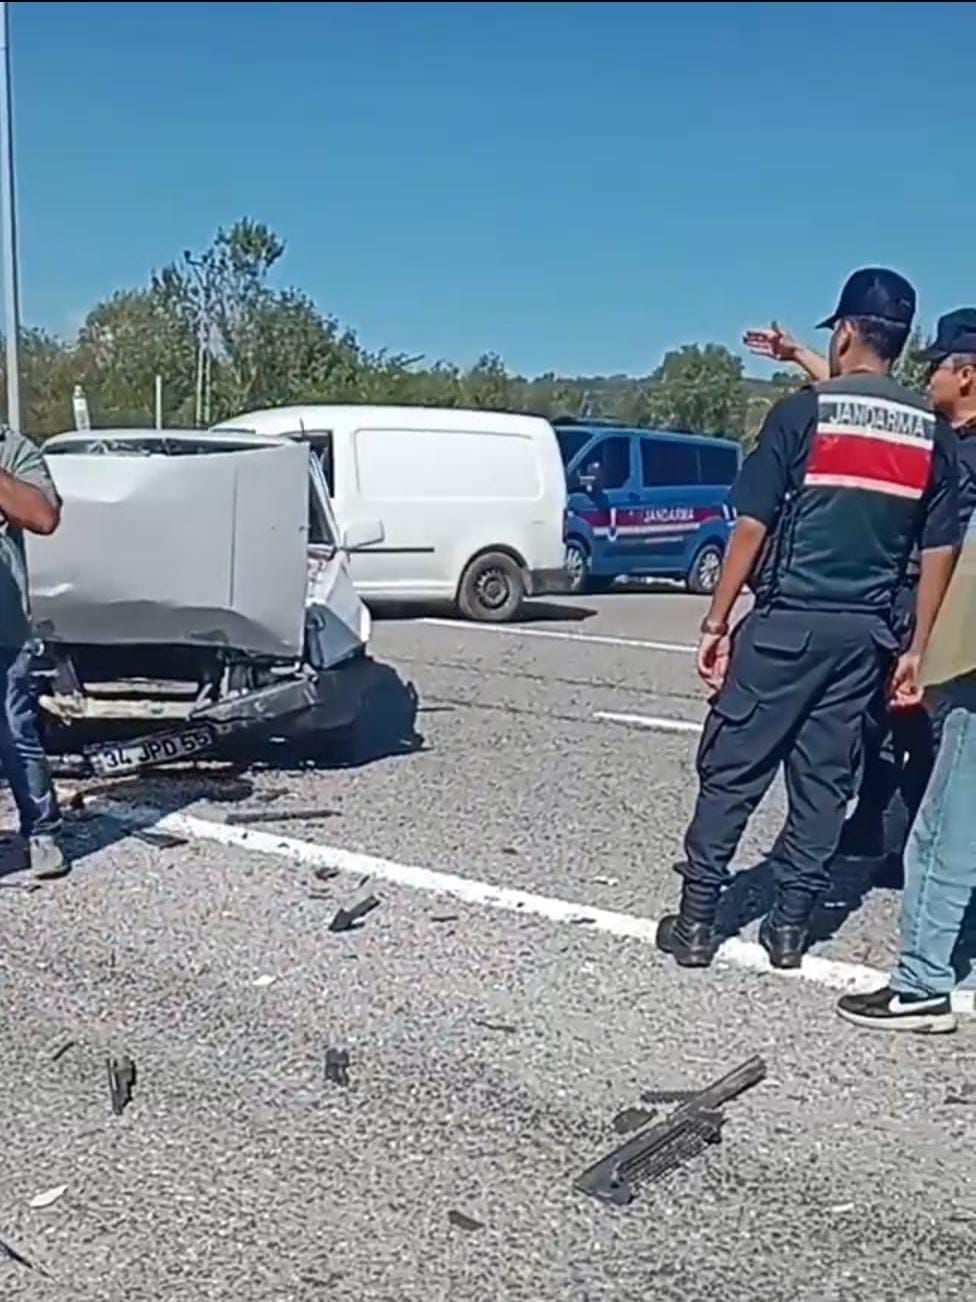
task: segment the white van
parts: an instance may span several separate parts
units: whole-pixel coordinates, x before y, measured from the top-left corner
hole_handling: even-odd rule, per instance
[[[214,428],[221,430],[244,430],[307,441],[317,450],[330,490],[353,580],[364,599],[398,601],[454,600],[467,618],[500,623],[515,617],[525,597],[569,590],[564,562],[565,474],[553,428],[542,418],[484,411],[364,405],[311,405],[275,408],[243,414]]]

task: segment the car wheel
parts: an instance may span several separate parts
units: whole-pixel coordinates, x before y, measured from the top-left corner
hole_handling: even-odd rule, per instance
[[[589,554],[584,544],[580,540],[572,539],[566,543],[565,566],[569,579],[569,591],[575,595],[583,594],[587,589],[589,577]]]
[[[708,544],[698,552],[688,573],[686,583],[689,592],[700,595],[711,595],[717,586],[722,569],[723,559],[722,549],[717,544]]]
[[[477,557],[469,564],[462,577],[458,595],[458,607],[466,618],[479,622],[503,623],[513,619],[518,612],[525,598],[525,580],[519,564],[509,555],[499,552],[490,552]]]

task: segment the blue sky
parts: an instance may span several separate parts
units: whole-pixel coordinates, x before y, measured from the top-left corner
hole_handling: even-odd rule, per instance
[[[846,272],[868,262],[897,266],[919,285],[922,321],[976,298],[972,246],[976,201],[971,95],[976,6],[966,4],[62,4],[15,3],[11,18],[24,318],[69,334],[99,297],[146,280],[148,272],[245,213],[272,225],[288,242],[279,282],[300,285],[369,345],[465,362],[492,348],[522,372],[647,372],[670,346],[711,339],[735,346],[743,328],[778,315],[801,335],[830,310]]]

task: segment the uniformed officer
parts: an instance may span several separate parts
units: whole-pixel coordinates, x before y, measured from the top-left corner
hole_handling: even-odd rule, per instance
[[[716,690],[698,752],[699,797],[686,837],[680,911],[661,920],[657,945],[684,966],[707,966],[714,955],[716,911],[744,825],[784,763],[788,816],[771,854],[776,890],[773,908],[760,927],[760,939],[775,967],[796,967],[801,960],[814,903],[827,884],[858,762],[865,711],[896,662],[892,606],[913,549],[921,551],[916,620],[911,646],[898,658],[892,683],[904,698],[911,694],[929,635],[951,573],[958,533],[957,466],[953,435],[922,397],[894,381],[890,373],[907,340],[915,309],[915,291],[897,272],[869,267],[851,275],[830,318],[830,378],[784,399],[772,409],[732,494],[738,518],[721,577],[703,625],[697,661],[701,676]],[[729,638],[729,616],[758,564],[755,607]]]

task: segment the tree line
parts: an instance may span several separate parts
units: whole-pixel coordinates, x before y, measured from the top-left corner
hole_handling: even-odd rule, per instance
[[[80,383],[88,400],[93,426],[152,425],[157,375],[161,377],[164,420],[169,427],[206,425],[251,409],[296,402],[377,402],[504,409],[554,417],[597,418],[752,441],[769,406],[800,383],[795,374],[778,373],[768,382],[744,376],[742,359],[718,343],[690,344],[670,353],[646,376],[561,376],[551,373],[529,378],[511,373],[497,354],[485,354],[471,367],[363,348],[353,332],[325,313],[300,288],[275,289],[268,276],[285,252],[284,242],[265,225],[246,218],[218,232],[209,247],[196,256],[188,252],[152,275],[147,286],[119,291],[92,309],[74,340],[65,340],[41,329],[24,329],[21,344],[23,426],[41,438],[73,426],[71,394]],[[6,377],[0,368],[0,384],[5,402]],[[909,381],[920,380],[909,362]]]

